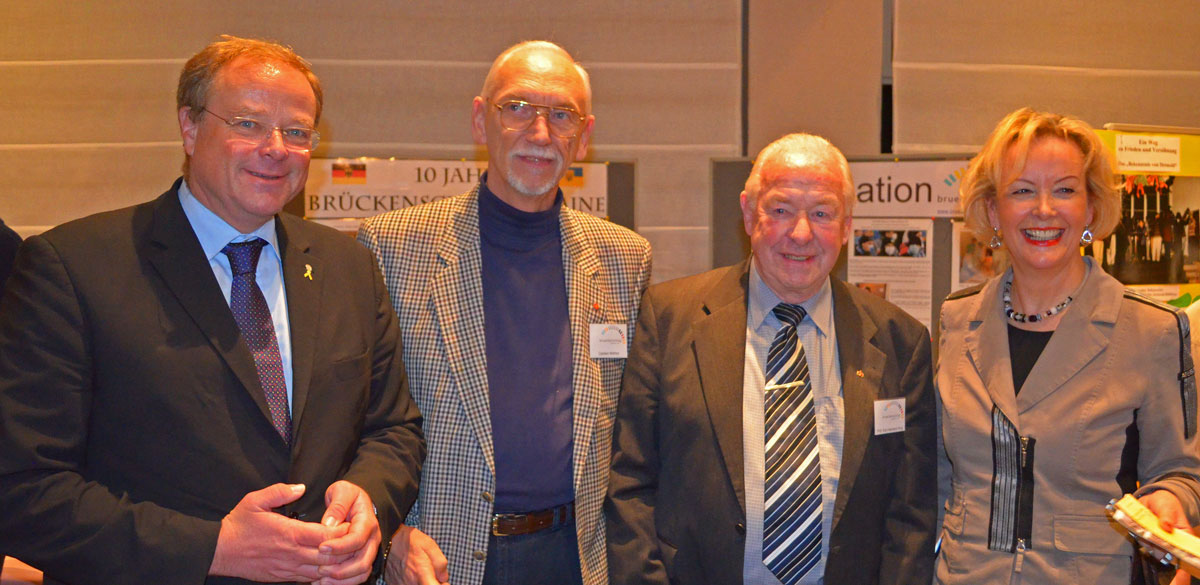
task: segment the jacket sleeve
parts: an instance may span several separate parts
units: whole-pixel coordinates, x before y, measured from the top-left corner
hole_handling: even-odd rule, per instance
[[[926,585],[932,581],[934,561],[934,545],[937,515],[937,417],[932,375],[931,345],[928,332],[924,327],[906,344],[912,354],[896,356],[902,362],[908,358],[900,383],[907,405],[903,450],[899,455],[893,485],[894,491],[888,504],[883,532],[879,584],[899,583]]]
[[[366,490],[375,505],[383,541],[383,550],[387,551],[391,536],[399,528],[417,496],[421,468],[426,452],[422,429],[422,417],[410,393],[400,345],[400,335],[396,316],[380,272],[369,252],[364,269],[372,272],[375,303],[375,340],[371,366],[371,388],[360,441],[356,455],[344,478]]]
[[[631,352],[626,364],[614,433],[613,460],[605,509],[608,544],[608,563],[611,582],[627,585],[640,584],[666,584],[668,580],[655,527],[655,509],[659,467],[656,420],[660,397],[658,369],[660,364],[658,332],[655,321],[655,312],[650,295],[645,295],[642,301]]]
[[[1137,346],[1147,348],[1150,380],[1145,389],[1144,401],[1137,414],[1139,440],[1138,477],[1143,486],[1134,494],[1140,496],[1158,489],[1168,490],[1177,497],[1193,526],[1200,523],[1200,446],[1197,439],[1195,376],[1188,318],[1179,311],[1156,339]],[[1186,436],[1189,428],[1192,436]]]
[[[0,549],[70,583],[203,583],[214,553],[221,522],[198,519],[146,502],[135,502],[84,475],[94,375],[89,332],[93,326],[81,305],[69,273],[56,250],[45,238],[34,236],[23,247],[0,304],[0,511]]]

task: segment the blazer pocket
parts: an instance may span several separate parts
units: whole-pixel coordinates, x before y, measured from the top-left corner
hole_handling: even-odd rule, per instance
[[[330,364],[327,371],[327,375],[335,382],[344,382],[358,378],[369,378],[370,370],[369,354],[365,353],[358,356],[338,360]]]
[[[1131,549],[1124,532],[1116,530],[1105,516],[1077,515],[1055,515],[1053,521],[1054,544],[1058,550],[1075,553],[1130,556]]]

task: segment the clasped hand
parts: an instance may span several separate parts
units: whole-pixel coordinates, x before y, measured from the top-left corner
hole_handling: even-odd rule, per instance
[[[246,495],[222,521],[216,550],[209,574],[238,577],[261,582],[310,582],[325,585],[357,585],[368,578],[381,538],[380,531],[371,499],[361,487],[347,481],[338,481],[329,486],[325,494],[326,509],[320,523],[302,521],[285,517],[272,510],[298,500],[304,493],[305,485],[276,484]]]
[[[1169,491],[1160,489],[1152,491],[1140,497],[1139,501],[1158,517],[1160,521],[1160,527],[1168,533],[1177,529],[1190,530],[1191,526],[1180,502],[1176,496]],[[1191,582],[1190,575],[1184,570],[1179,570],[1171,582],[1172,585],[1186,585]],[[1165,552],[1151,547],[1143,546],[1147,551],[1160,560],[1164,557]]]

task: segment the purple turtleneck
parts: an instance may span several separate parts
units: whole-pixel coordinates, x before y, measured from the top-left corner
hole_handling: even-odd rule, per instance
[[[551,210],[529,213],[508,205],[488,190],[484,175],[479,190],[479,212],[487,369],[496,475],[495,513],[527,513],[560,505],[574,500],[572,444],[573,409],[572,342],[568,310],[559,216],[563,200],[561,190]]]

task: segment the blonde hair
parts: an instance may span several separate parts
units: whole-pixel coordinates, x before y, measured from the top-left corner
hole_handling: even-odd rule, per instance
[[[1112,153],[1104,145],[1091,126],[1078,118],[1034,110],[1027,107],[1011,112],[995,128],[977,155],[971,160],[959,190],[961,207],[966,225],[982,241],[987,242],[993,235],[993,228],[988,219],[988,204],[998,195],[1006,171],[1020,171],[1025,164],[1031,144],[1038,139],[1046,137],[1057,137],[1077,146],[1084,157],[1084,171],[1089,201],[1093,210],[1093,218],[1089,227],[1097,240],[1107,237],[1119,222],[1121,207],[1118,182],[1115,175],[1116,166]],[[1005,169],[1005,158],[1010,151],[1016,155],[1017,169]]]

